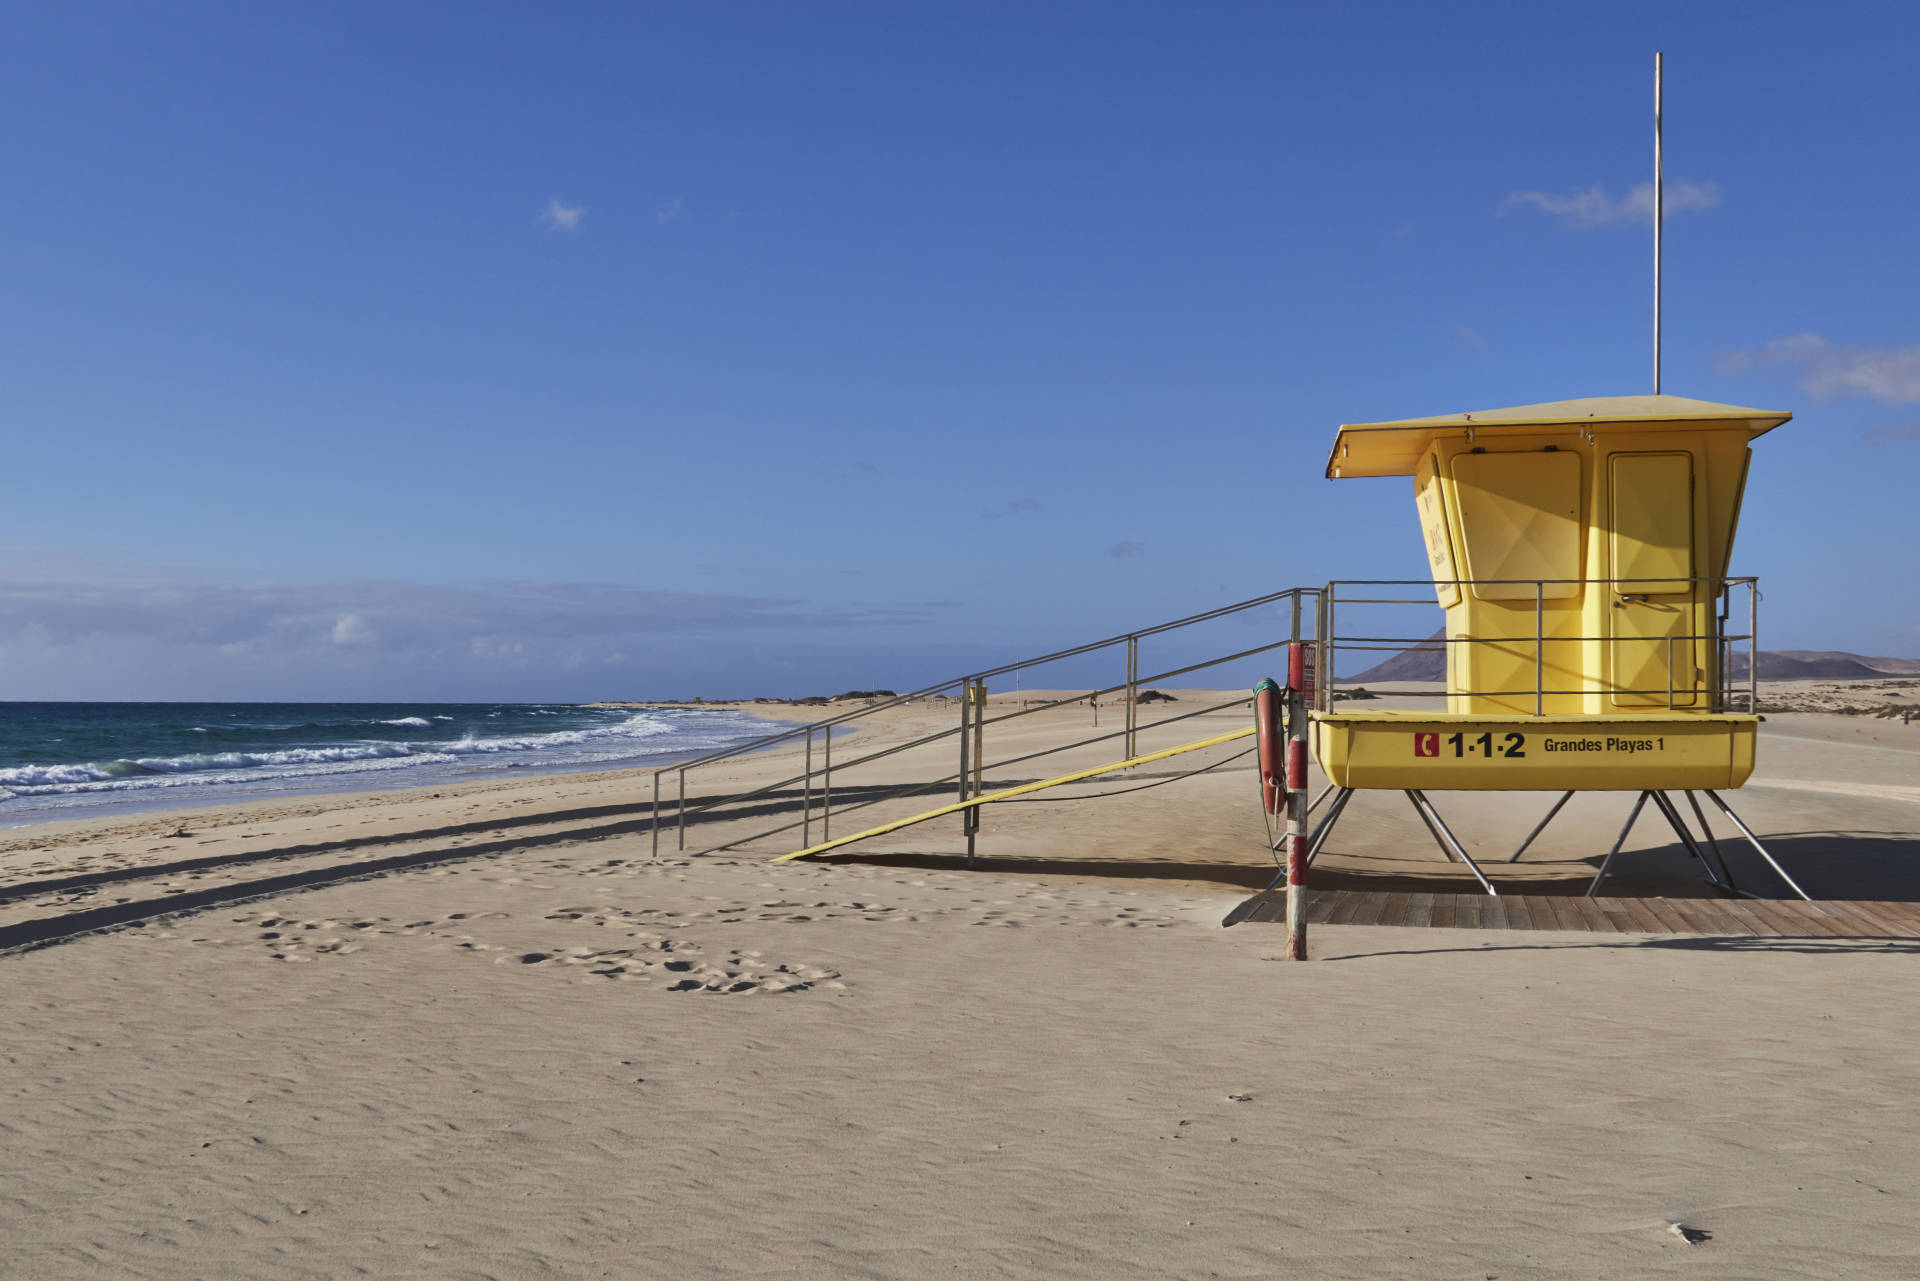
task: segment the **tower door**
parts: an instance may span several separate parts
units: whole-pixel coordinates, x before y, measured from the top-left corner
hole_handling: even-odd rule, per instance
[[[1611,703],[1618,707],[1693,707],[1698,703],[1709,650],[1710,585],[1696,581],[1693,458],[1686,452],[1612,454],[1609,460],[1609,570],[1606,650]]]

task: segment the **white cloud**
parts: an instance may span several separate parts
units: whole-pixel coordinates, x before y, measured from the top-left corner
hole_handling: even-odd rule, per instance
[[[477,657],[533,657],[582,640],[623,647],[642,637],[659,639],[743,632],[823,631],[918,623],[929,616],[926,605],[814,604],[801,600],[653,590],[618,585],[541,581],[454,587],[371,580],[306,583],[221,583],[150,570],[147,582],[38,573],[24,567],[0,565],[0,641],[29,633],[48,645],[61,646],[93,636],[219,651],[294,655],[377,644],[391,654],[433,655],[458,649]]]
[[[56,549],[0,545],[0,698],[352,700],[629,697],[635,690],[805,692],[766,678],[777,658],[802,654],[822,686],[872,688],[908,677],[933,679],[928,662],[973,670],[986,662],[979,652],[959,656],[935,643],[907,658],[900,638],[919,635],[947,606],[938,602],[827,601],[660,590],[601,583],[530,581],[454,586],[375,580],[241,582],[169,567],[103,562]]]
[[[656,222],[661,226],[678,220],[684,209],[683,200],[679,197],[675,197],[656,208]]]
[[[1502,214],[1513,208],[1530,206],[1561,219],[1568,228],[1580,230],[1626,223],[1651,223],[1653,219],[1653,184],[1644,182],[1617,198],[1609,196],[1600,185],[1562,195],[1534,190],[1509,194],[1499,209]],[[1667,215],[1716,207],[1722,198],[1716,184],[1677,181],[1666,185],[1664,192],[1664,211]]]
[[[543,220],[551,229],[569,232],[576,232],[584,215],[588,210],[584,207],[569,207],[563,203],[558,198],[550,199],[542,215]]]
[[[346,646],[358,646],[371,644],[375,639],[374,631],[359,614],[349,613],[341,616],[332,628],[332,640],[335,645]]]
[[[1836,345],[1814,334],[1805,333],[1771,341],[1759,350],[1731,352],[1717,362],[1722,372],[1744,372],[1767,367],[1787,367],[1795,370],[1800,387],[1819,398],[1868,397],[1889,404],[1920,403],[1920,344],[1893,348]]]

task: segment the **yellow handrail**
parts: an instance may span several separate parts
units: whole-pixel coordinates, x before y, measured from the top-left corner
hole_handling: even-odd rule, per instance
[[[781,862],[812,856],[834,848],[884,834],[928,820],[1017,796],[1249,737],[1256,733],[1256,728],[1247,728],[1196,742],[1053,778],[988,793],[851,835],[814,845],[770,860]]]

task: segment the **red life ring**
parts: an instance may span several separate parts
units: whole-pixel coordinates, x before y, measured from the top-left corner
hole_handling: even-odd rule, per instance
[[[1254,703],[1263,804],[1267,813],[1278,815],[1283,811],[1286,792],[1286,741],[1282,723],[1284,704],[1283,690],[1270,678],[1261,680],[1256,686]]]

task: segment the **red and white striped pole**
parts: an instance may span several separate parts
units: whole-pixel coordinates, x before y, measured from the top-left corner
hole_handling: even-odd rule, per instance
[[[1288,744],[1286,784],[1288,852],[1287,861],[1287,953],[1290,960],[1308,960],[1306,914],[1306,861],[1308,808],[1307,749],[1308,709],[1311,705],[1314,672],[1308,646],[1296,642],[1288,650],[1287,708]]]

